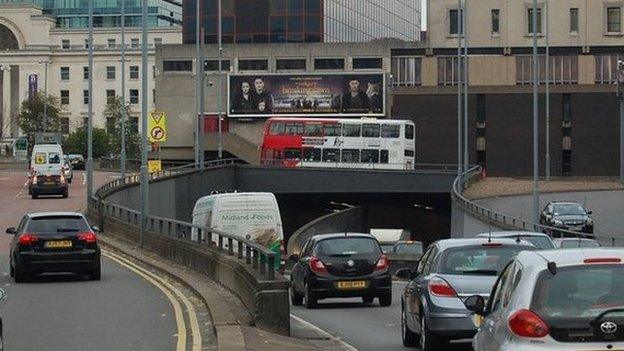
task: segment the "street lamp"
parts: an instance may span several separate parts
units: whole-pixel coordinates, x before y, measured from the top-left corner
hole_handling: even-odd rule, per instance
[[[620,110],[620,182],[624,184],[624,60],[618,60],[617,85],[617,96],[619,104]]]
[[[126,47],[125,36],[125,4],[126,0],[120,0],[121,4],[121,96],[123,105],[121,111],[121,139],[120,162],[120,174],[122,181],[125,181],[126,171],[126,161],[125,130],[126,116],[125,79],[126,81],[125,70],[126,63],[125,54]]]
[[[87,162],[86,166],[87,176],[87,204],[90,200],[93,193],[93,116],[93,100],[94,96],[93,91],[93,75],[94,77],[93,62],[94,49],[93,40],[93,16],[94,14],[93,1],[89,1],[89,8],[88,49],[88,67],[89,72],[88,89],[88,112],[87,135]]]
[[[47,97],[48,75],[48,68],[51,61],[47,60],[43,61],[40,61],[37,63],[42,64],[46,65],[45,66],[44,73],[44,115],[43,132],[47,132],[47,103],[48,105]]]
[[[537,0],[533,0],[532,9],[532,25],[533,49],[533,111],[533,222],[536,223],[539,221],[539,205],[538,160],[538,85],[538,52],[537,39],[538,35],[537,31],[538,27],[537,4]]]

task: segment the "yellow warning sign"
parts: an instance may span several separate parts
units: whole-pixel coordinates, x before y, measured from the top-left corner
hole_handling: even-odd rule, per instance
[[[161,160],[148,160],[148,169],[149,173],[158,172],[160,172],[162,169]]]
[[[166,128],[166,115],[164,111],[153,110],[149,113],[148,122],[148,132],[149,142],[154,143],[161,143],[166,141],[166,135],[167,137]]]

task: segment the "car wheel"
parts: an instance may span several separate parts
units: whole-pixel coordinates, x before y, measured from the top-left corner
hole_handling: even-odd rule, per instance
[[[38,197],[38,195],[34,193],[31,194],[32,199],[37,199]]]
[[[389,292],[382,294],[384,295],[379,296],[379,301],[381,306],[384,307],[391,306],[392,300],[392,293],[390,290]]]
[[[65,190],[62,195],[63,198],[67,198],[68,196],[68,190]]]
[[[90,272],[89,275],[89,279],[94,281],[98,281],[101,280],[101,267],[99,264],[98,267]]]
[[[305,307],[308,309],[312,309],[317,307],[317,300],[313,295],[307,282],[306,282],[304,287],[305,291],[304,299]]]
[[[445,343],[438,337],[430,332],[426,323],[426,320],[424,316],[421,317],[421,321],[420,346],[422,351],[439,350]]]
[[[26,281],[28,277],[27,273],[26,273],[20,269],[16,266],[14,269],[14,279],[15,283],[22,283]]]
[[[409,347],[417,346],[418,340],[419,335],[411,331],[407,325],[406,317],[406,313],[403,306],[402,305],[401,316],[401,321],[402,341],[404,346]]]
[[[297,306],[301,306],[303,303],[304,295],[297,293],[293,285],[291,288],[291,300],[293,305]]]
[[[372,304],[374,299],[374,297],[370,296],[363,296],[362,299],[363,303],[367,305]]]

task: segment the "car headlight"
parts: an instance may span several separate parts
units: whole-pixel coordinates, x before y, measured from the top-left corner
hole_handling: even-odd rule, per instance
[[[563,226],[564,222],[563,224],[563,221],[556,219],[554,220],[553,221],[553,225],[556,226]]]

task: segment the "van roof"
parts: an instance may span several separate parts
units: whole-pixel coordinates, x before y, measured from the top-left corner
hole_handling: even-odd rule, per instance
[[[204,196],[197,200],[199,201],[203,199],[213,198],[232,197],[238,197],[259,196],[267,196],[274,197],[274,194],[269,192],[238,192],[234,193],[223,193]]]

